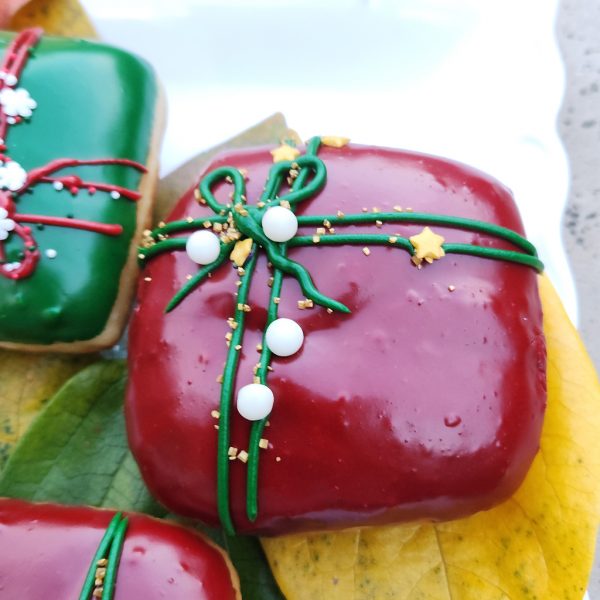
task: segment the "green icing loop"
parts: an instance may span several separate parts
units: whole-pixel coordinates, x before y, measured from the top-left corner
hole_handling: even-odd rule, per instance
[[[245,310],[259,249],[263,249],[273,268],[273,280],[263,338],[261,356],[255,377],[265,386],[272,354],[267,346],[265,336],[268,325],[278,317],[278,305],[275,300],[281,293],[284,274],[295,277],[306,297],[317,304],[344,313],[351,312],[343,304],[322,294],[315,286],[307,269],[287,256],[288,249],[294,247],[360,244],[380,245],[401,248],[413,255],[415,251],[409,239],[401,236],[378,233],[336,234],[321,235],[316,244],[312,236],[296,236],[285,243],[277,243],[267,238],[262,228],[262,217],[268,208],[287,201],[293,212],[299,203],[319,193],[325,185],[327,176],[325,164],[316,155],[320,145],[320,137],[314,137],[307,144],[306,153],[295,160],[278,162],[272,166],[258,205],[247,205],[245,181],[239,170],[233,167],[220,167],[207,174],[199,183],[200,197],[216,214],[210,218],[190,219],[168,223],[149,233],[147,247],[140,249],[140,260],[144,261],[166,251],[185,249],[187,238],[167,238],[170,234],[196,230],[219,223],[229,223],[229,231],[238,231],[238,237],[253,239],[252,249],[242,274],[233,318],[237,325],[232,334],[223,375],[220,403],[217,468],[217,504],[220,521],[227,534],[233,535],[235,531],[230,512],[229,493],[229,461],[231,406],[240,353],[244,334]],[[532,243],[512,230],[493,224],[460,217],[416,212],[402,212],[343,215],[306,215],[298,217],[299,226],[322,226],[326,220],[333,225],[354,225],[382,223],[409,223],[435,225],[473,231],[507,241],[520,250],[506,250],[469,244],[445,243],[441,246],[447,254],[463,254],[521,264],[542,271],[543,266]],[[246,503],[248,520],[254,521],[258,514],[258,481],[260,442],[267,419],[252,423],[249,443]],[[201,268],[175,295],[166,308],[167,313],[175,307],[227,260],[235,244],[222,236],[220,254],[214,262]],[[231,203],[223,205],[214,197],[213,188],[224,180],[232,185]],[[298,172],[288,194],[277,195],[293,168]]]
[[[98,563],[101,559],[107,559],[106,571],[102,587],[103,587],[102,599],[109,600],[113,599],[116,580],[118,569],[128,522],[127,518],[123,518],[122,513],[118,512],[111,520],[91,562],[78,600],[90,600],[95,587],[96,571],[99,566]]]

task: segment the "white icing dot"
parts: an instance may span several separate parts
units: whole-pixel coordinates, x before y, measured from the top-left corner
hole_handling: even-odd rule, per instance
[[[53,184],[54,189],[58,191],[60,191],[64,189],[64,184],[60,181],[54,181]]]
[[[53,259],[57,257],[57,251],[54,249],[50,248],[45,251],[45,255],[50,259]]]
[[[220,242],[218,237],[210,231],[206,230],[201,230],[193,233],[188,239],[186,245],[186,251],[191,260],[197,264],[206,265],[212,263],[218,258],[220,251]]]
[[[274,242],[285,242],[291,239],[296,234],[298,227],[298,222],[296,217],[292,211],[281,206],[276,206],[268,209],[263,216],[262,221],[262,225],[265,235]]]
[[[302,346],[304,339],[304,334],[302,329],[296,321],[286,318],[280,318],[273,321],[268,327],[266,331],[265,338],[267,346],[276,356],[286,357],[295,354]]]
[[[110,192],[110,194],[113,199],[118,199],[122,196],[121,195],[118,191],[114,190]]]
[[[274,400],[273,392],[265,385],[252,383],[245,386],[240,389],[237,396],[237,408],[242,417],[252,421],[260,420],[268,416],[273,408]]]
[[[18,78],[13,74],[9,73],[5,75],[5,81],[7,85],[12,87],[13,86],[18,82]]]
[[[16,119],[13,117],[7,117],[7,123],[11,125],[15,124],[16,123]]]

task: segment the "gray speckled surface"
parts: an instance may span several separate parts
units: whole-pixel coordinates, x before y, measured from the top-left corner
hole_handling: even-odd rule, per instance
[[[556,28],[559,43],[566,68],[566,91],[558,122],[558,129],[568,154],[571,172],[570,190],[563,226],[563,237],[576,282],[579,308],[579,329],[596,366],[600,371],[600,318],[596,309],[600,295],[600,18],[600,0],[561,0]],[[597,555],[589,586],[592,600],[600,599],[600,561]]]

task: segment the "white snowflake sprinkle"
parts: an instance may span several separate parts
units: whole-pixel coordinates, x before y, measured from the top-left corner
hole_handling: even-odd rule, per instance
[[[32,99],[27,90],[23,88],[12,89],[10,88],[5,88],[0,91],[0,104],[4,113],[10,118],[14,118],[18,116],[24,118],[30,118],[33,110],[37,107],[36,101]]]
[[[15,161],[8,161],[0,167],[0,189],[7,189],[11,191],[16,191],[23,187],[27,179],[27,172]]]
[[[6,240],[8,237],[10,232],[14,230],[16,225],[15,220],[8,218],[8,212],[5,208],[0,208],[0,240]]]

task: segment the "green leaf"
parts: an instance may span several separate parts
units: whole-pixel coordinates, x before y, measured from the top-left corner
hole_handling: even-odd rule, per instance
[[[124,361],[102,361],[84,369],[66,383],[49,402],[14,449],[0,477],[0,496],[16,497],[32,501],[45,501],[66,504],[82,504],[145,513],[157,517],[166,517],[168,512],[153,499],[143,483],[136,463],[128,448],[123,410],[123,404],[127,373]],[[227,550],[240,576],[243,600],[284,600],[274,580],[258,539],[250,537],[226,537],[221,531],[208,528],[194,521],[184,520],[169,514],[173,520],[195,528],[207,535]]]

